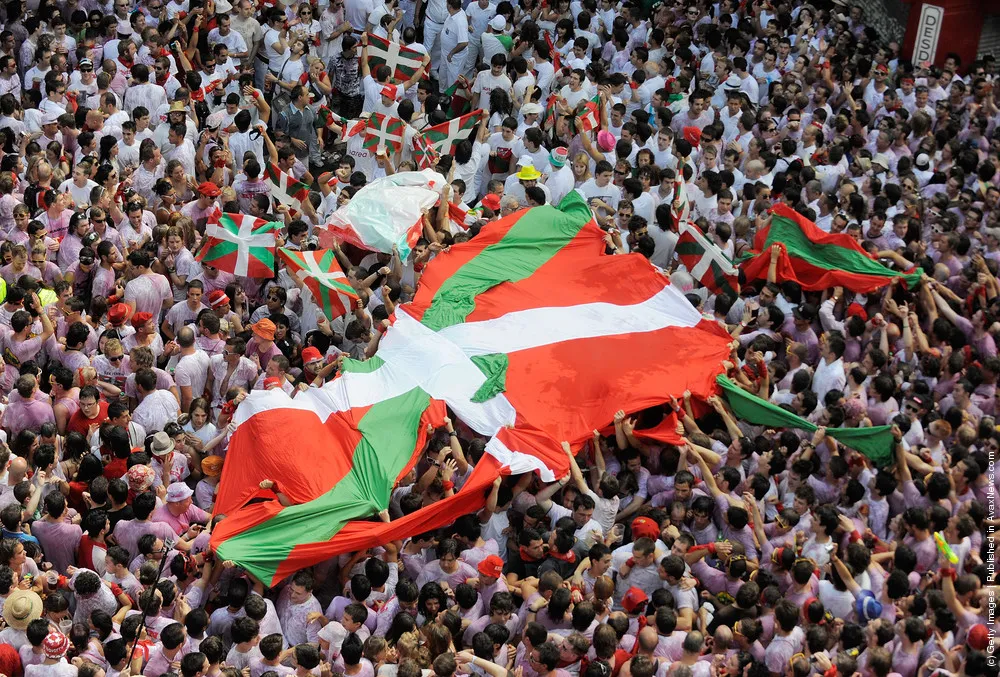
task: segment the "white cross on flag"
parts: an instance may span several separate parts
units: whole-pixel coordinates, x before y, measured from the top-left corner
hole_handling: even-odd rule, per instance
[[[377,65],[387,64],[393,71],[393,79],[397,81],[405,81],[410,79],[413,75],[423,64],[424,55],[420,52],[397,42],[393,42],[371,34],[367,35],[368,44],[367,49],[369,70],[374,70]]]
[[[224,213],[218,210],[208,220],[205,239],[196,259],[237,276],[260,278],[273,278],[276,240],[274,231],[283,227],[280,223],[266,221],[249,215]]]
[[[362,146],[376,153],[382,153],[387,148],[391,148],[394,153],[399,151],[402,145],[405,124],[400,118],[388,116],[380,113],[372,113],[368,120]]]
[[[435,150],[442,155],[448,155],[453,154],[455,145],[469,137],[478,124],[483,110],[479,109],[470,113],[429,128],[425,129],[423,133],[424,137],[431,142]]]

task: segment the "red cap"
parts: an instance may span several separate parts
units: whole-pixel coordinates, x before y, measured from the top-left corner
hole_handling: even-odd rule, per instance
[[[387,83],[382,87],[381,91],[381,95],[391,99],[396,100],[398,91],[398,87],[396,85]]]
[[[654,540],[658,539],[660,535],[660,530],[658,524],[652,519],[648,517],[636,517],[631,524],[631,530],[633,539],[644,537],[650,538]]]
[[[967,642],[968,646],[978,651],[985,651],[989,644],[990,639],[988,627],[983,624],[976,624],[968,631]]]
[[[301,355],[303,364],[307,364],[314,361],[323,359],[322,355],[318,349],[312,346],[310,346],[303,349]]]
[[[212,308],[217,308],[229,303],[230,303],[230,300],[223,290],[217,289],[209,293],[208,298],[209,303]]]
[[[496,194],[488,193],[482,200],[482,205],[488,208],[492,211],[497,212],[500,208],[500,199]]]
[[[147,312],[138,312],[133,315],[131,319],[131,323],[134,328],[138,329],[147,322],[153,318],[152,314]]]
[[[221,193],[221,189],[214,183],[206,181],[202,183],[198,186],[198,192],[206,196],[213,197],[218,197]]]
[[[268,377],[264,379],[263,386],[265,390],[269,390],[275,388],[280,388],[281,384],[281,379],[277,377]]]
[[[861,304],[857,303],[851,303],[848,307],[846,313],[848,317],[858,316],[864,321],[867,322],[868,318],[867,312]]]
[[[637,587],[631,587],[626,592],[622,600],[622,606],[628,613],[632,613],[638,607],[648,601],[648,597],[644,591]]]
[[[700,146],[701,132],[699,128],[692,126],[687,126],[682,129],[683,138],[689,142],[694,147]]]
[[[108,319],[111,324],[116,327],[120,327],[124,324],[129,312],[129,307],[123,303],[116,303],[108,310]]]
[[[489,577],[498,578],[502,575],[502,571],[504,563],[502,559],[496,555],[489,555],[484,560],[480,561],[477,567],[478,570],[481,575]]]

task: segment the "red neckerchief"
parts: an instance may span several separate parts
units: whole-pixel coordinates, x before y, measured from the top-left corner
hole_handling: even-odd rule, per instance
[[[125,68],[130,70],[134,64],[134,60],[126,61],[123,56],[119,56],[118,60]]]
[[[156,77],[156,82],[160,87],[165,86],[166,81],[170,77],[170,73],[168,71],[165,75]]]
[[[572,564],[576,562],[576,554],[572,550],[567,553],[559,553],[552,551],[549,552],[549,556],[555,559],[566,562]]]
[[[519,546],[519,555],[522,562],[536,562],[541,561],[542,558],[536,558],[531,556],[527,551],[526,546]]]

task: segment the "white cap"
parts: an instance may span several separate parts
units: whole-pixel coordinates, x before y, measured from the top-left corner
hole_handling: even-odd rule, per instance
[[[53,111],[45,111],[43,114],[41,124],[43,125],[54,124],[58,122],[59,115]]]
[[[533,166],[533,161],[530,155],[523,155],[518,158],[516,165],[518,167]]]
[[[739,76],[732,72],[727,79],[723,84],[724,89],[739,89],[742,83],[742,81]]]
[[[503,31],[506,27],[506,21],[505,17],[501,15],[496,15],[490,22],[489,26],[495,30],[499,31]]]
[[[216,14],[226,14],[232,11],[233,5],[227,0],[216,0],[215,3]]]
[[[917,168],[922,169],[927,169],[930,165],[930,160],[929,156],[925,153],[921,153],[916,156],[914,163]]]
[[[129,20],[125,20],[117,22],[117,33],[121,35],[132,35],[134,32]]]
[[[883,153],[877,153],[872,159],[872,164],[875,165],[877,164],[882,166],[884,169],[888,169],[890,166],[890,162],[887,156]]]
[[[522,105],[520,110],[521,114],[526,116],[532,114],[541,114],[543,110],[540,104],[533,102],[527,102]]]

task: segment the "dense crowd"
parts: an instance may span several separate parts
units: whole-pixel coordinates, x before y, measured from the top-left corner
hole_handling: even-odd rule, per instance
[[[1000,114],[994,94],[996,59],[912,64],[845,2],[573,0],[322,0],[256,4],[254,0],[11,0],[0,7],[0,322],[2,421],[0,496],[0,674],[10,677],[248,677],[451,677],[455,672],[500,677],[996,677],[996,534],[1000,304]],[[375,354],[385,319],[413,295],[427,262],[445,247],[476,237],[484,224],[527,207],[558,203],[574,189],[586,197],[614,255],[645,256],[734,339],[730,371],[741,387],[819,426],[817,433],[766,429],[736,418],[723,400],[680,398],[662,407],[616,414],[613,431],[568,454],[572,473],[549,484],[530,474],[497,480],[483,509],[439,530],[332,558],[271,587],[207,548],[235,410],[251,390],[280,388],[293,395],[335,379],[344,356],[362,361]],[[334,247],[360,302],[343,317],[326,318],[302,282],[279,263],[270,279],[238,277],[196,259],[215,210],[281,222],[280,247],[314,250],[326,219],[373,179],[427,165],[413,139],[460,113],[482,109],[471,135],[433,162],[449,185],[408,257]],[[745,255],[779,202],[831,233],[850,233],[877,260],[922,280],[859,295],[841,287],[807,292],[770,269],[767,280],[744,280],[738,295],[710,291],[679,263],[674,191],[683,182],[693,223],[730,258]],[[393,493],[386,520],[412,513],[460,490],[484,452],[484,439],[449,419]],[[827,429],[892,425],[894,459],[881,467],[826,434]],[[402,121],[402,146],[379,147],[346,130],[374,112]],[[409,80],[369,58],[377,36],[425,55]],[[273,198],[266,173],[271,165],[311,187],[299,210]],[[635,433],[676,414],[684,444],[658,444]]]

